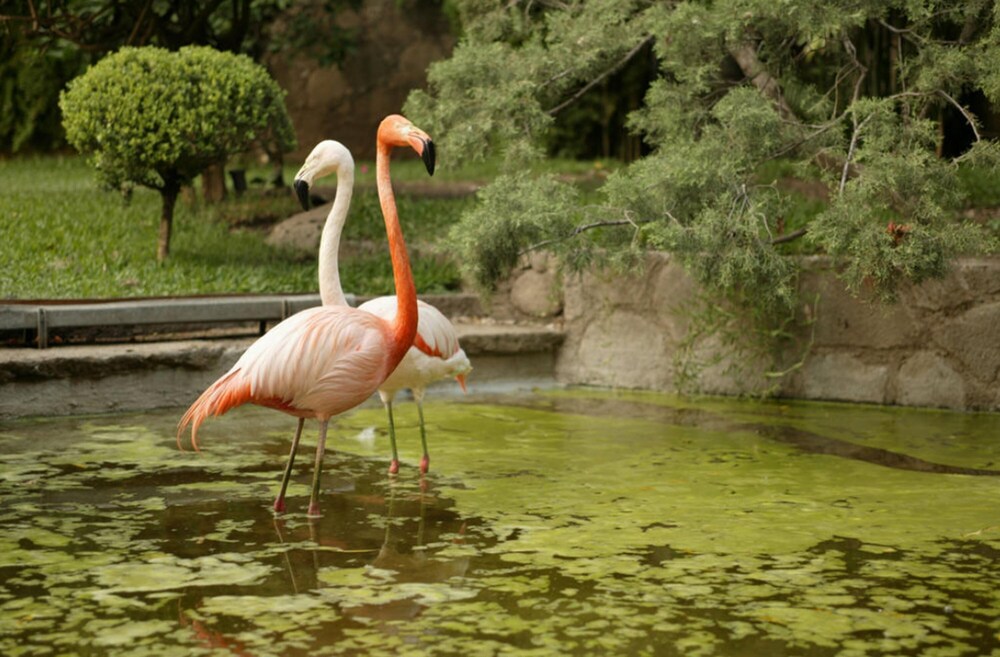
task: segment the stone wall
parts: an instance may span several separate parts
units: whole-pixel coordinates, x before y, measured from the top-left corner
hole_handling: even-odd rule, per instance
[[[336,19],[340,26],[355,32],[357,39],[354,50],[340,66],[321,67],[316,61],[302,57],[290,60],[276,57],[267,63],[276,80],[287,93],[286,102],[299,142],[298,149],[287,156],[292,161],[302,160],[319,140],[332,138],[344,143],[357,158],[374,158],[375,131],[382,118],[390,113],[399,113],[410,91],[426,85],[426,70],[429,64],[450,55],[455,40],[439,4],[424,0],[401,3],[396,0],[364,0],[357,11],[340,9]]]
[[[960,259],[946,278],[906,288],[894,306],[873,305],[849,295],[825,258],[806,258],[800,284],[803,309],[792,338],[773,354],[756,347],[752,335],[708,336],[694,343],[692,353],[700,365],[688,371],[700,392],[723,394],[756,393],[774,385],[778,394],[786,397],[1000,411],[1000,258]],[[692,325],[692,310],[699,290],[681,267],[664,254],[651,254],[643,275],[625,279],[592,272],[560,280],[546,262],[527,263],[507,284],[497,309],[517,316],[561,317],[567,335],[557,360],[557,378],[565,383],[671,390],[680,383],[677,355]]]

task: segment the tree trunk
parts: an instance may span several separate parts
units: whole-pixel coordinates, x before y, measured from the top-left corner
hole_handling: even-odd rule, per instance
[[[157,253],[157,260],[161,262],[165,261],[169,254],[170,243],[172,228],[172,221],[177,198],[179,193],[179,185],[168,185],[161,189],[162,206]]]
[[[219,162],[208,166],[202,173],[202,188],[203,196],[206,202],[210,203],[222,201],[226,197],[225,174],[225,167],[223,162]]]
[[[780,116],[784,119],[799,123],[795,113],[785,98],[778,82],[758,59],[756,48],[751,42],[744,42],[730,46],[729,53],[733,57],[744,74],[759,91],[773,102]]]
[[[247,190],[248,186],[247,187],[246,171],[243,169],[231,169],[229,172],[233,185],[234,191],[236,196],[239,197]]]
[[[279,149],[275,149],[275,153],[270,150],[266,150],[267,157],[272,169],[271,186],[277,188],[283,188],[286,186],[283,176],[284,171],[283,154]]]

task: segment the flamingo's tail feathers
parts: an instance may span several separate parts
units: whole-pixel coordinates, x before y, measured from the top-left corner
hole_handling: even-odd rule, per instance
[[[189,425],[191,426],[191,446],[196,452],[200,450],[197,438],[198,429],[208,416],[220,416],[233,408],[249,401],[251,397],[250,386],[248,382],[242,382],[235,378],[239,370],[234,370],[222,377],[205,390],[184,414],[179,422],[177,434],[178,447],[183,451],[181,437]]]

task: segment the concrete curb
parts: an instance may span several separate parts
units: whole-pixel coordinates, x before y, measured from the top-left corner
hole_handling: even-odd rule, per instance
[[[30,349],[0,349],[0,418],[46,415],[86,414],[183,406],[190,404],[204,388],[229,369],[255,337],[119,344],[63,346],[44,350]],[[556,385],[554,374],[557,351],[564,338],[562,331],[552,326],[471,322],[456,322],[461,341],[475,368],[468,381],[470,392],[491,392],[497,389]]]

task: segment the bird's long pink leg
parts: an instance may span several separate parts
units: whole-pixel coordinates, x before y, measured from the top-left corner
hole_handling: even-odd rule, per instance
[[[294,461],[299,443],[304,424],[304,418],[299,418],[298,425],[291,447],[291,449],[283,476],[279,493],[274,503],[273,508],[276,513],[283,513],[285,510],[285,496],[292,470]]]
[[[417,403],[420,430],[421,442],[422,440],[423,455],[420,464],[420,472],[423,474],[429,470],[429,455],[426,438],[423,412],[422,409],[422,400],[418,398]]]
[[[394,421],[392,407],[392,401],[390,398],[385,404],[388,416],[388,420],[392,457],[389,469],[389,474],[394,475],[398,473],[399,469],[399,464],[394,425]]]
[[[325,451],[325,444],[328,424],[328,420],[322,420],[320,423],[320,429],[316,452],[312,492],[308,512],[309,516],[316,517],[320,516],[318,499],[319,497],[323,458]]]

